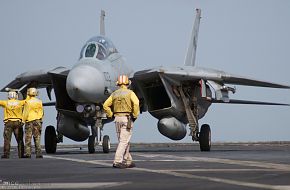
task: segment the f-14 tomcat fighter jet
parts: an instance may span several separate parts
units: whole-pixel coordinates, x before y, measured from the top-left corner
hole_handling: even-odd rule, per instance
[[[95,152],[96,145],[102,145],[105,153],[109,152],[110,148],[110,139],[106,134],[102,139],[102,132],[104,124],[113,121],[106,117],[102,105],[105,100],[116,88],[115,82],[119,74],[125,74],[130,76],[132,83],[131,87],[140,99],[140,108],[141,112],[148,111],[151,115],[159,120],[157,125],[160,133],[173,140],[181,140],[186,136],[187,132],[186,126],[189,125],[189,133],[193,141],[199,141],[201,151],[210,151],[211,145],[211,130],[208,124],[199,125],[198,120],[204,116],[212,103],[254,104],[267,105],[289,105],[277,103],[240,100],[229,99],[229,93],[235,93],[236,89],[228,85],[240,85],[289,89],[290,86],[257,80],[230,74],[225,72],[206,68],[202,68],[195,66],[195,58],[197,46],[198,33],[201,15],[201,10],[196,8],[196,16],[193,27],[188,49],[185,60],[184,66],[170,67],[159,67],[135,72],[125,63],[123,58],[111,41],[105,35],[104,20],[105,12],[101,10],[100,25],[100,35],[89,39],[85,44],[81,50],[79,59],[76,65],[69,69],[62,67],[58,67],[52,70],[29,71],[21,74],[14,80],[1,90],[4,91],[8,88],[18,89],[24,96],[28,87],[46,88],[48,96],[51,100],[51,92],[53,88],[54,90],[56,101],[44,105],[55,105],[57,112],[57,124],[56,129],[52,126],[47,126],[45,132],[45,148],[47,153],[56,153],[57,143],[62,142],[62,135],[76,141],[83,141],[88,139],[88,149],[90,153]]]

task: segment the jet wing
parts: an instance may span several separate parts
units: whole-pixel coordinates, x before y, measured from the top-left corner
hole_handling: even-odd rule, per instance
[[[149,87],[145,84],[155,85],[163,83],[161,80],[157,80],[159,76],[166,80],[173,85],[178,86],[182,86],[182,84],[195,83],[193,82],[204,81],[204,86],[200,87],[205,89],[206,85],[211,86],[215,91],[215,98],[207,97],[205,90],[203,95],[202,93],[200,97],[203,97],[212,103],[246,104],[267,105],[284,105],[289,106],[289,104],[266,102],[229,99],[229,91],[235,93],[235,88],[225,86],[225,84],[243,85],[248,86],[264,87],[273,88],[290,89],[290,86],[286,85],[244,77],[227,73],[226,72],[212,69],[203,68],[188,66],[184,66],[182,67],[177,67],[169,68],[161,67],[135,72],[132,78],[133,84],[133,88],[136,89],[137,93],[142,94],[142,90],[144,90]],[[142,83],[144,85],[139,85]]]
[[[14,89],[19,89],[23,87],[23,86],[35,81],[39,82],[38,83],[43,85],[51,83],[50,82],[50,78],[47,73],[48,71],[43,70],[39,70],[39,71],[26,72],[19,75],[16,78],[3,88],[2,87],[1,92],[5,92],[7,88]]]
[[[52,70],[46,70],[30,71],[23,73],[17,76],[16,78],[3,88],[2,87],[1,92],[5,92],[7,88],[14,89],[21,89],[26,87],[27,86],[32,85],[38,88],[43,88],[52,87],[52,85],[51,74],[55,74],[67,76],[69,70],[63,67],[58,67]]]
[[[263,87],[275,88],[290,89],[290,86],[266,81],[259,80],[227,73],[226,72],[212,69],[203,68],[187,66],[182,67],[168,68],[161,67],[148,70],[139,71],[134,74],[134,78],[145,78],[149,77],[154,73],[158,73],[168,78],[177,83],[181,83],[185,81],[194,81],[202,79],[205,80],[213,81],[220,84],[230,84],[250,86]]]

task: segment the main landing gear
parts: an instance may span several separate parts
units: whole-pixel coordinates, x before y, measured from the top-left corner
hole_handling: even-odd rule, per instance
[[[209,125],[207,124],[203,124],[201,127],[198,137],[198,139],[200,146],[200,150],[203,151],[210,151],[211,147],[211,130]]]
[[[190,136],[192,136],[192,140],[195,141],[199,141],[201,151],[210,151],[211,147],[211,130],[209,125],[207,124],[203,124],[200,129],[200,132],[199,130],[198,117],[197,98],[198,97],[195,97],[187,98],[191,96],[186,96],[182,88],[183,87],[179,87],[179,93],[184,105],[186,114],[187,117],[190,130]]]
[[[60,134],[56,134],[56,131],[54,127],[50,125],[51,126],[47,126],[45,130],[45,149],[46,153],[50,154],[54,154],[56,152],[57,144],[57,143],[62,142],[62,135]]]

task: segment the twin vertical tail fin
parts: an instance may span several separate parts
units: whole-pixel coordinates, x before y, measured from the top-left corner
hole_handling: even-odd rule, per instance
[[[105,16],[105,11],[103,10],[101,10],[100,21],[100,35],[105,36],[105,24],[104,20]]]
[[[201,9],[196,9],[196,16],[192,30],[191,37],[187,51],[186,57],[185,59],[185,63],[183,63],[187,66],[194,66],[195,64],[196,52],[197,48],[197,44],[199,28],[201,16]]]

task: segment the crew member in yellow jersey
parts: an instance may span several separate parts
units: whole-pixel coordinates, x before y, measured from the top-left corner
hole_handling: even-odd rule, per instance
[[[120,75],[116,84],[119,86],[119,89],[112,93],[110,97],[104,102],[103,107],[108,117],[110,118],[114,116],[115,118],[115,123],[117,135],[119,143],[116,151],[114,160],[113,165],[114,168],[130,168],[135,167],[135,164],[133,163],[131,154],[129,153],[130,143],[129,144],[132,134],[133,122],[136,120],[139,114],[139,102],[138,98],[134,92],[128,89],[130,82],[127,75]]]
[[[42,101],[36,97],[38,93],[36,88],[29,88],[27,91],[27,97],[23,112],[23,120],[25,123],[25,158],[31,158],[31,140],[32,136],[33,136],[35,147],[36,158],[43,158],[41,150],[41,141],[42,119],[44,114],[43,112],[43,108]]]
[[[23,133],[22,114],[24,102],[26,101],[22,101],[18,100],[18,97],[17,92],[13,91],[9,91],[8,94],[8,100],[0,100],[0,106],[4,108],[4,126],[5,124],[3,136],[4,138],[4,154],[0,157],[3,158],[9,158],[10,156],[10,146],[12,133],[14,133],[15,138],[18,144],[18,156],[19,158],[23,157],[24,152]]]

